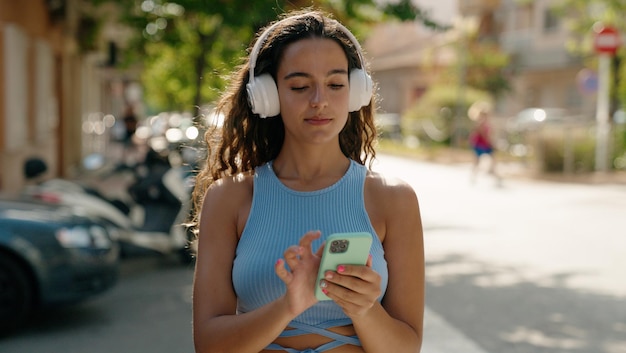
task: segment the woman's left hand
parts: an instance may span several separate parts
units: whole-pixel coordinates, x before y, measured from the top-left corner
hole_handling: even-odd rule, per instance
[[[354,318],[365,315],[369,309],[373,307],[381,293],[380,285],[381,281],[380,275],[371,268],[372,264],[371,254],[366,265],[342,265],[338,266],[336,271],[327,271],[325,275],[325,287],[326,295],[338,304],[349,318]]]

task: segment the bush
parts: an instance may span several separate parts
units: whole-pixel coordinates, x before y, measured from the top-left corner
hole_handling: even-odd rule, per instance
[[[570,127],[554,127],[538,132],[535,148],[535,153],[534,157],[541,172],[551,173],[558,172],[585,173],[594,171],[595,167],[596,140],[594,124]],[[619,169],[621,159],[626,151],[626,145],[620,136],[623,135],[623,129],[617,127],[613,129],[612,140],[613,147],[610,151],[611,168]]]
[[[431,86],[426,93],[412,106],[402,115],[402,132],[404,136],[415,136],[421,141],[428,141],[437,144],[450,145],[454,132],[459,138],[467,135],[470,124],[467,114],[468,107],[473,103],[481,100],[491,102],[488,93],[467,87],[463,99],[460,103],[461,118],[456,122],[457,106],[459,103],[459,94],[458,87],[451,85]]]
[[[613,145],[614,147],[613,154],[615,157],[612,164],[612,167],[619,170],[626,170],[626,124],[619,124],[614,126],[613,133]]]

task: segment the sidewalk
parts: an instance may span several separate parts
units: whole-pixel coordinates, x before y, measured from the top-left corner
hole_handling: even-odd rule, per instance
[[[547,181],[561,183],[588,184],[598,185],[603,184],[615,184],[626,185],[626,170],[604,172],[568,173],[561,172],[547,173],[541,173],[532,170],[532,168],[520,161],[502,158],[498,158],[496,167],[498,172],[503,178]],[[425,154],[420,156],[412,155],[405,153],[398,153],[379,151],[379,154],[385,154],[402,156],[413,159],[434,164],[453,165],[467,165],[468,172],[472,167],[474,156],[470,150],[438,150],[440,151]]]
[[[472,341],[451,325],[435,312],[426,307],[424,314],[424,340],[422,346],[421,353],[488,353]]]

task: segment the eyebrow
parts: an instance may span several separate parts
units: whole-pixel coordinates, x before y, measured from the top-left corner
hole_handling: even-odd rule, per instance
[[[303,72],[293,72],[284,76],[283,79],[287,80],[288,79],[295,77],[310,77],[311,75],[307,73]],[[335,70],[330,70],[327,74],[327,76],[329,76],[337,74],[348,74],[347,70],[341,69],[333,69]]]

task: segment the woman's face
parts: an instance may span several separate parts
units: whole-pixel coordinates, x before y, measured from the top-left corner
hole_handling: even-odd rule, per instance
[[[328,142],[338,138],[339,133],[347,122],[348,114],[349,88],[349,75],[347,58],[341,46],[331,39],[313,38],[307,38],[293,43],[287,46],[284,51],[277,71],[277,85],[280,103],[280,109],[285,128],[285,139],[294,138],[297,142],[320,143]]]

